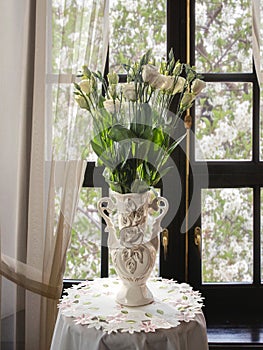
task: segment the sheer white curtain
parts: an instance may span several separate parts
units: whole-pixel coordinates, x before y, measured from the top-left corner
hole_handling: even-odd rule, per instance
[[[259,83],[262,84],[263,82],[263,4],[261,0],[253,0],[252,3],[252,16],[253,20],[252,25],[252,38],[253,54],[256,72],[258,79]]]
[[[84,63],[103,71],[106,57],[108,38],[108,0],[71,0],[10,0],[0,2],[0,45],[1,53],[0,64],[1,70],[0,101],[0,158],[1,162],[0,183],[0,212],[1,258],[0,273],[2,277],[1,304],[1,343],[3,349],[48,349],[51,339],[56,316],[56,307],[62,288],[62,281],[65,264],[66,250],[68,246],[75,209],[85,170],[85,161],[80,158],[86,141],[85,132],[89,126],[88,121],[79,116],[73,99],[71,83],[74,79],[74,74]]]

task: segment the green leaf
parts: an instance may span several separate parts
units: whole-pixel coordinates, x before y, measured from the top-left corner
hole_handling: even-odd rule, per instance
[[[153,130],[152,141],[159,146],[162,146],[165,139],[164,136],[162,129],[160,127],[158,128],[154,128]]]
[[[100,156],[104,151],[104,149],[97,144],[94,140],[92,140],[90,141],[93,151],[97,154],[100,158]]]
[[[114,141],[118,142],[132,138],[135,138],[136,136],[131,130],[125,127],[120,124],[115,124],[117,125],[112,126],[109,131],[109,137]]]
[[[161,178],[167,174],[172,168],[173,170],[173,166],[170,166],[160,171],[159,172],[159,177]]]
[[[128,159],[131,154],[132,145],[130,140],[128,140],[128,141],[120,143],[119,151],[118,153],[120,157],[122,162],[121,169],[123,169]]]
[[[181,142],[186,136],[186,133],[182,135],[182,136],[172,143],[172,144],[168,149],[167,151],[168,155],[172,155],[171,154],[174,150]]]
[[[150,126],[152,125],[152,109],[149,103],[143,103],[141,106],[141,115],[140,113],[141,120],[139,121],[143,122],[143,124]]]
[[[110,151],[106,148],[102,148],[93,140],[90,141],[92,148],[99,158],[99,159],[102,163],[102,164],[111,169],[113,169],[115,165],[114,161],[113,156]]]
[[[144,159],[145,161],[149,160],[148,155],[149,151],[152,146],[151,141],[145,140],[140,139],[136,144],[133,150],[133,156],[134,156],[139,159]]]
[[[142,57],[140,61],[140,66],[146,65],[149,61],[150,57],[152,54],[152,49],[149,49]]]
[[[74,88],[79,91],[81,92],[81,88],[80,87],[77,83],[73,82]],[[78,93],[76,94],[82,95],[82,93]],[[75,93],[76,93],[76,92],[75,91]]]
[[[137,112],[130,125],[130,128],[132,132],[136,135],[136,137],[150,140],[152,136],[152,121],[153,117],[151,108],[148,103],[145,103],[141,105],[141,109]]]
[[[130,123],[130,129],[133,133],[135,136],[136,137],[140,138],[144,133],[144,131],[145,125],[144,125],[140,123],[136,123],[138,122],[134,121]]]
[[[145,182],[138,179],[135,179],[132,184],[131,188],[131,192],[137,193],[141,193],[146,192],[149,188],[149,187]]]

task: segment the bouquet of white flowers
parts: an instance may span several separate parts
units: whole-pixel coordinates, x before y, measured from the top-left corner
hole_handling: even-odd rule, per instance
[[[185,111],[191,107],[196,97],[201,91],[205,85],[193,67],[175,60],[173,52],[171,50],[167,60],[163,60],[157,68],[150,49],[137,63],[122,65],[127,73],[127,83],[119,83],[119,76],[113,72],[108,74],[106,81],[100,72],[92,72],[84,65],[79,83],[74,83],[75,89],[75,98],[80,107],[87,110],[93,121],[93,136],[91,142],[92,147],[98,158],[98,164],[105,166],[104,175],[112,190],[121,193],[143,192],[156,185],[169,170],[166,164],[170,155],[184,137],[185,133],[175,140],[171,137],[171,133],[176,127],[179,119]],[[169,110],[173,99],[176,111],[172,114]]]

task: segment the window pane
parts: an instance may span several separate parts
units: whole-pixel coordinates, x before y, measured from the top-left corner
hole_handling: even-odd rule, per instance
[[[70,159],[78,159],[81,157],[90,161],[96,160],[96,156],[92,149],[90,142],[92,131],[92,119],[86,110],[80,109],[74,99],[73,88],[73,84],[60,84],[58,88],[57,84],[52,84],[52,92],[50,88],[51,84],[48,86],[50,97],[47,99],[53,102],[47,105],[47,119],[50,124],[50,129],[52,129],[52,136],[48,133],[47,137],[52,137],[51,141],[47,141],[48,145],[52,143],[52,151],[55,158],[59,160]]]
[[[110,70],[114,70],[117,72],[124,72],[118,63],[128,63],[129,58],[132,62],[136,60],[149,49],[152,48],[154,56],[158,59],[166,56],[166,0],[155,0],[151,1],[143,0],[133,0],[129,1],[119,0],[114,0],[110,2],[110,51],[109,56],[110,66]]]
[[[100,5],[101,1],[76,1],[52,0],[52,8],[49,9],[50,13],[50,22],[52,20],[52,33],[47,33],[51,36],[52,47],[50,47],[50,51],[52,51],[52,59],[49,63],[49,73],[64,73],[62,74],[72,73],[76,74],[84,63],[84,57],[89,57],[91,51],[99,60],[101,56],[96,54],[101,50],[103,39],[99,31],[98,30],[94,36],[94,28],[100,21],[102,27],[104,8]],[[102,66],[102,62],[95,62],[91,59],[89,62],[85,62],[93,71]],[[92,36],[93,40],[92,45],[86,46]]]
[[[196,102],[196,125],[195,129],[196,137],[196,160],[251,160],[252,156],[252,84],[248,83],[242,83],[224,82],[222,83],[207,83],[205,91]]]
[[[252,283],[253,279],[253,193],[251,188],[225,188],[223,189],[206,189],[202,190],[202,278],[203,283],[224,282],[243,282]]]
[[[101,220],[97,210],[97,203],[101,196],[101,189],[97,188],[83,188],[81,192],[74,223],[72,233],[71,243],[67,253],[67,263],[64,278],[75,279],[86,279],[100,276],[101,256]]]
[[[195,8],[196,14],[195,18],[196,24],[195,32],[196,40],[195,54],[197,70],[201,72],[252,72],[252,12],[251,8],[252,1],[248,0],[228,0],[224,1],[212,0],[197,0]]]

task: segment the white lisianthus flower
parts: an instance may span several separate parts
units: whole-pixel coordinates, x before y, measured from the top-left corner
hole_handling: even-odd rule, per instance
[[[185,92],[182,98],[181,103],[181,107],[187,108],[190,107],[191,103],[195,100],[196,95],[193,93],[189,92]]]
[[[159,75],[157,75],[150,81],[149,82],[150,85],[155,89],[159,89],[163,86],[164,82],[163,75],[159,73],[157,74]]]
[[[177,93],[179,93],[183,91],[185,84],[185,80],[186,82],[185,78],[184,78],[180,76],[179,76],[175,85],[173,89],[172,94],[175,95]]]
[[[126,83],[122,84],[122,89],[124,97],[129,101],[136,101],[136,88],[134,82],[129,82],[131,83]]]
[[[198,95],[203,89],[206,85],[207,84],[203,81],[199,79],[195,79],[192,84],[191,88],[191,92],[195,94],[196,95]]]
[[[86,100],[83,96],[79,95],[75,95],[75,99],[78,104],[80,108],[87,109],[89,109],[89,107]]]
[[[174,83],[174,79],[176,79],[172,76],[169,76],[161,75],[163,83],[161,87],[162,90],[168,91],[172,89]]]
[[[104,107],[108,112],[113,114],[114,113],[118,112],[120,108],[120,102],[118,100],[108,99],[103,102]]]
[[[159,71],[158,73],[158,68],[156,66],[149,64],[142,66],[142,77],[144,81],[144,82],[149,83],[151,84],[158,75],[160,75]]]
[[[80,81],[79,85],[82,91],[86,93],[88,96],[91,93],[92,89],[92,81],[89,79],[84,79]]]

